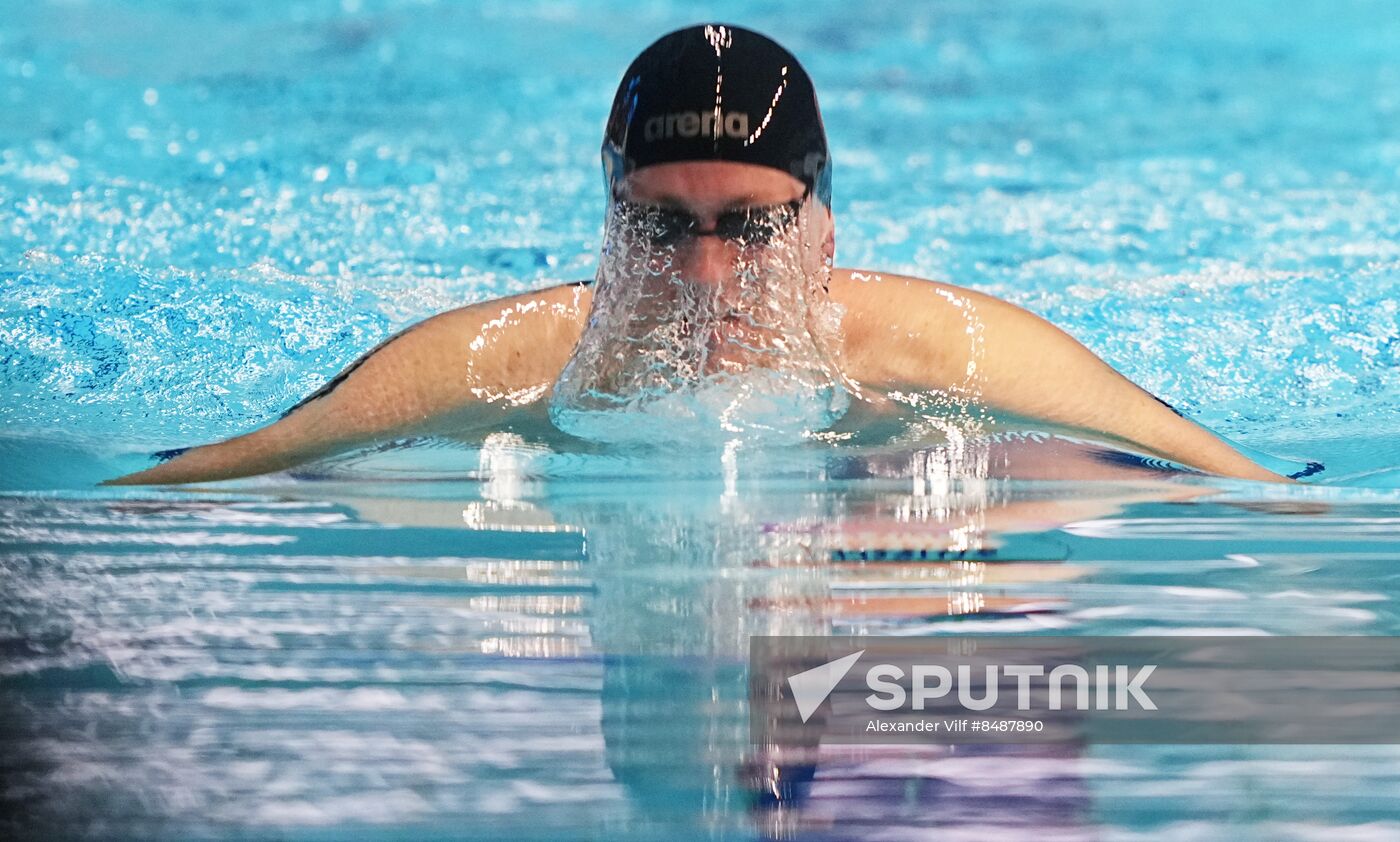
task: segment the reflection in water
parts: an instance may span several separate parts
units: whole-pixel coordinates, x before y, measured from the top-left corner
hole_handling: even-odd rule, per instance
[[[1040,477],[1045,462],[1115,472],[1116,482],[1081,484],[955,479],[946,451],[717,450],[709,463],[652,456],[650,474],[616,457],[561,454],[501,435],[470,456],[480,481],[464,485],[460,452],[411,450],[414,464],[460,462],[437,482],[392,483],[392,453],[340,465],[315,483],[271,477],[243,498],[227,491],[124,499],[4,499],[0,509],[0,607],[8,632],[0,691],[0,768],[7,810],[60,837],[286,836],[324,824],[337,836],[680,838],[862,838],[881,832],[983,839],[1011,829],[1070,839],[1188,832],[1196,816],[1161,807],[1163,792],[1189,791],[1212,826],[1308,820],[1328,828],[1389,821],[1380,805],[1396,797],[1394,753],[1348,751],[1331,765],[1315,765],[1318,749],[1053,749],[753,747],[745,710],[747,637],[754,634],[1192,633],[1208,629],[1281,634],[1396,634],[1394,500],[1298,489],[1277,500],[1102,458],[1105,451],[1058,439],[987,441],[988,465]]]
[[[583,528],[597,598],[590,624],[592,646],[604,658],[601,722],[608,766],[647,822],[755,829],[763,836],[847,839],[897,827],[1072,830],[1084,826],[1086,793],[1065,747],[768,747],[751,745],[746,705],[748,640],[751,635],[822,635],[878,631],[890,624],[944,623],[956,618],[1024,618],[1054,614],[1061,601],[1035,593],[1036,583],[1069,581],[1079,574],[1053,554],[1002,557],[1000,534],[1111,514],[1122,500],[1010,500],[1002,482],[955,479],[948,465],[967,450],[946,448],[843,462],[835,470],[847,476],[896,479],[899,487],[875,493],[835,493],[829,476],[811,494],[743,486],[732,470],[733,453],[718,454],[720,477],[688,483],[658,483],[646,493],[609,495],[606,488],[550,489],[531,502],[511,497],[529,466],[493,455],[485,495],[503,512],[533,509],[540,521]],[[761,466],[743,462],[761,477]]]

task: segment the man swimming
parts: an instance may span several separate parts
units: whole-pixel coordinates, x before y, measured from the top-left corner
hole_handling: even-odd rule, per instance
[[[830,157],[812,82],[793,55],[762,35],[735,26],[689,27],[662,37],[639,55],[621,80],[607,125],[602,155],[611,199],[596,282],[574,283],[473,305],[432,317],[382,343],[274,423],[245,435],[181,452],[160,465],[111,481],[116,484],[184,483],[225,479],[276,471],[384,440],[437,435],[468,437],[504,430],[544,439],[564,433],[597,441],[687,441],[715,430],[724,435],[768,434],[798,427],[807,437],[846,441],[869,429],[925,426],[952,438],[978,428],[985,410],[1077,430],[1210,473],[1269,481],[1284,481],[1120,375],[1074,339],[1035,315],[993,297],[939,282],[831,266],[834,253]]]

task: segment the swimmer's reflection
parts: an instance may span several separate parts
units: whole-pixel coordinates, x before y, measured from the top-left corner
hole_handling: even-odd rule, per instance
[[[1073,754],[1060,747],[907,747],[834,750],[814,744],[768,753],[749,744],[747,660],[750,635],[819,635],[903,632],[971,618],[1015,620],[1058,611],[1058,602],[1034,588],[1079,575],[1054,545],[1004,558],[1001,536],[1109,514],[1133,495],[1048,501],[1007,500],[995,482],[949,479],[946,454],[926,452],[841,462],[842,474],[909,478],[907,489],[773,494],[724,482],[660,483],[649,494],[609,496],[605,488],[527,487],[502,475],[488,479],[486,498],[474,511],[476,525],[489,527],[498,515],[518,529],[525,520],[584,529],[596,600],[590,623],[592,644],[604,661],[601,725],[609,768],[647,822],[700,821],[713,830],[755,826],[766,837],[857,838],[877,826],[1078,829],[1086,822],[1084,783],[1065,771]],[[1194,492],[1142,488],[1137,498]]]

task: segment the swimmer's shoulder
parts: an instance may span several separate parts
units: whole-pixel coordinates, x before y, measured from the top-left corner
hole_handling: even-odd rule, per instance
[[[555,320],[581,323],[591,305],[592,289],[590,281],[577,281],[550,286],[513,295],[490,299],[443,312],[415,325],[413,329],[430,325],[452,327],[460,326],[464,322],[479,322],[509,314],[538,315],[533,321]]]
[[[428,318],[401,334],[408,343],[420,347],[423,354],[447,365],[461,365],[463,351],[471,361],[486,361],[514,372],[502,379],[532,381],[557,374],[581,334],[592,300],[592,288],[579,283],[566,283],[468,305]],[[496,375],[506,375],[506,369]]]
[[[990,296],[949,283],[886,272],[837,268],[832,270],[830,291],[832,299],[844,308],[843,326],[846,360],[871,381],[907,381],[912,371],[930,372],[947,366],[953,375],[965,368],[965,361],[950,352],[961,348],[960,344],[946,341],[950,335],[962,335],[967,331],[970,314],[1012,306]]]
[[[457,348],[465,337],[473,351],[485,350],[482,343],[517,352],[543,354],[562,344],[571,350],[581,331],[591,304],[592,289],[581,283],[567,283],[463,306],[425,319],[398,335],[405,338],[421,333],[421,344]]]
[[[852,312],[869,312],[885,314],[908,314],[908,307],[913,304],[922,312],[926,307],[942,303],[960,307],[969,304],[994,303],[1007,304],[992,296],[947,282],[863,269],[833,268],[831,278],[831,293],[833,298]]]

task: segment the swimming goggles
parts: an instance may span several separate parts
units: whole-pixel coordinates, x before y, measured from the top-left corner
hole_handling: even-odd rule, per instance
[[[688,212],[677,208],[639,203],[621,199],[616,200],[617,208],[627,222],[636,227],[653,245],[663,247],[677,245],[688,239],[712,235],[743,246],[768,246],[778,236],[791,228],[798,218],[801,206],[809,194],[805,191],[802,197],[786,203],[764,206],[753,206],[727,211],[716,217],[714,227],[708,230],[701,229],[697,218]]]

